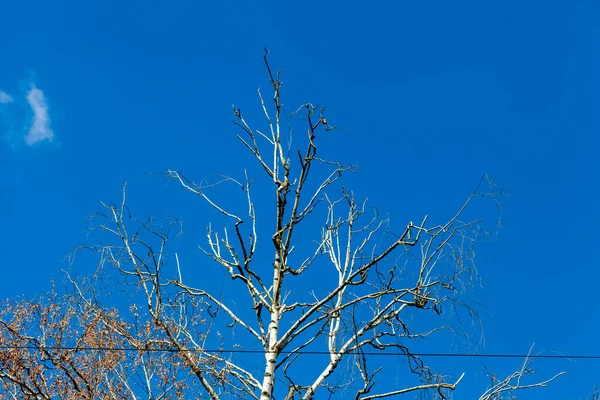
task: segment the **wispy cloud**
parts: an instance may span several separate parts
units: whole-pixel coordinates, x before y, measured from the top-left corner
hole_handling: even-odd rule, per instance
[[[0,90],[0,104],[12,103],[15,100],[8,94]]]
[[[51,128],[50,123],[49,109],[46,98],[42,90],[39,89],[33,84],[25,97],[33,112],[33,118],[27,134],[26,134],[25,139],[26,143],[30,146],[46,140],[51,142],[55,136]]]

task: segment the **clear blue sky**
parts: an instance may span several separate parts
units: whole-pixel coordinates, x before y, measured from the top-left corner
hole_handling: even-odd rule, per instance
[[[600,323],[597,290],[600,274],[596,230],[600,223],[597,156],[600,96],[600,3],[592,1],[330,2],[292,2],[102,1],[3,1],[0,7],[0,244],[2,252],[0,290],[2,297],[24,294],[30,296],[48,289],[51,278],[60,279],[63,257],[86,238],[87,216],[98,210],[98,200],[119,200],[121,185],[128,180],[139,212],[166,210],[182,216],[193,214],[192,204],[169,201],[176,190],[158,177],[144,178],[144,173],[176,168],[196,177],[220,172],[240,175],[248,156],[234,138],[238,132],[231,122],[231,103],[255,111],[253,120],[259,121],[255,88],[267,85],[261,57],[264,45],[273,51],[272,63],[284,70],[284,100],[290,107],[307,101],[328,105],[328,120],[343,128],[327,150],[331,157],[360,166],[360,173],[352,178],[352,188],[400,225],[427,213],[438,220],[448,216],[464,199],[485,171],[506,189],[504,226],[497,241],[480,247],[483,288],[476,297],[485,307],[486,353],[525,352],[534,341],[538,350],[600,355],[600,343],[596,336]],[[570,372],[549,389],[520,394],[522,399],[583,398],[600,379],[600,361],[537,361],[539,379],[563,369]],[[457,398],[471,398],[485,381],[467,379]],[[468,360],[447,368],[475,371],[482,360]],[[514,364],[487,360],[490,369],[501,369]],[[412,173],[400,173],[400,162],[412,166]]]

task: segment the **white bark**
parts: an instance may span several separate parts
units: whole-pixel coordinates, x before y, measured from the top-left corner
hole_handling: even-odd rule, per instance
[[[366,202],[357,202],[354,195],[339,184],[343,175],[355,168],[317,157],[316,137],[333,129],[326,121],[323,108],[307,103],[293,113],[306,123],[305,149],[296,153],[292,152],[292,131],[287,138],[282,137],[279,73],[274,74],[266,62],[273,91],[273,102],[270,106],[259,90],[260,102],[269,127],[266,134],[251,128],[239,109],[234,108],[235,122],[245,134],[239,138],[252,155],[271,189],[272,213],[260,228],[269,227],[270,233],[259,230],[250,180],[244,171],[245,181],[222,176],[219,183],[235,185],[243,191],[247,216],[233,212],[206,193],[216,184],[196,183],[175,170],[169,170],[167,175],[231,222],[225,229],[208,226],[206,254],[229,274],[234,284],[240,285],[239,304],[251,306],[255,315],[248,316],[231,305],[222,293],[212,293],[183,279],[185,267],[176,256],[175,273],[165,273],[168,263],[163,253],[168,235],[146,222],[137,221],[136,229],[129,229],[124,197],[120,207],[106,205],[113,221],[100,227],[120,241],[119,246],[105,246],[97,249],[122,275],[131,280],[141,289],[151,324],[160,331],[160,340],[144,344],[177,349],[182,365],[194,374],[205,393],[213,399],[224,398],[232,394],[263,400],[278,397],[312,399],[318,391],[354,390],[356,399],[366,400],[395,396],[411,392],[435,390],[441,395],[455,389],[463,377],[451,384],[410,351],[411,340],[431,336],[444,329],[443,325],[423,331],[414,331],[409,320],[428,313],[428,319],[436,317],[450,298],[460,296],[459,286],[467,285],[475,274],[473,244],[478,238],[482,220],[463,220],[471,202],[483,197],[495,201],[495,193],[481,190],[489,181],[485,175],[475,190],[447,222],[431,227],[426,215],[420,224],[407,223],[398,235],[391,236],[388,220],[377,215],[368,216]],[[241,326],[246,341],[264,349],[265,364],[260,372],[236,363],[235,354],[213,354],[205,351],[214,325],[223,322],[227,319],[228,327]],[[386,387],[376,380],[379,369],[369,368],[366,351],[394,351],[405,355],[408,367],[421,381],[399,388]],[[294,364],[306,350],[326,351],[328,361],[314,366],[315,376],[293,377]],[[306,276],[318,264],[329,290],[319,295],[297,285],[308,283]],[[266,253],[273,250],[272,275],[257,268],[254,261],[259,236],[271,238],[262,242]],[[206,331],[194,331],[188,301],[208,304],[203,315],[207,314]],[[329,378],[340,370],[342,365],[351,367],[361,381],[334,385]],[[304,227],[321,226],[321,237],[315,243],[297,239],[300,224]],[[296,246],[309,256],[301,263],[290,257]],[[329,168],[316,183],[308,179],[315,168]],[[317,207],[325,207],[325,221],[317,220]],[[501,387],[487,392],[481,400],[491,400]],[[404,172],[400,170],[390,175],[394,185]],[[277,390],[276,383],[288,381],[287,387]],[[553,379],[536,384],[542,386]],[[374,393],[382,385],[382,392]]]

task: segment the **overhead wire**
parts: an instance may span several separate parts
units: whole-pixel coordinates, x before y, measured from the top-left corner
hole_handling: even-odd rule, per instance
[[[189,352],[197,352],[219,354],[227,353],[250,354],[263,354],[276,352],[279,354],[288,354],[292,353],[296,354],[317,355],[332,355],[327,351],[311,351],[307,350],[299,351],[279,351],[259,350],[237,349],[172,349],[150,348],[122,347],[80,347],[58,346],[41,346],[25,345],[21,346],[13,345],[1,345],[0,350],[39,350],[72,351],[112,351],[135,352],[162,352],[166,353]],[[562,359],[577,359],[600,360],[600,355],[582,354],[571,355],[561,354],[529,354],[507,353],[460,353],[394,352],[368,351],[350,351],[343,353],[350,355],[387,356],[408,356],[446,358],[497,358]]]

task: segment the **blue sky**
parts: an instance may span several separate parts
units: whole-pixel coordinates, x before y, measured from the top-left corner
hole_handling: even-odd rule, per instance
[[[273,51],[272,63],[284,71],[284,101],[292,107],[307,101],[327,105],[328,120],[341,128],[324,141],[329,157],[358,165],[361,171],[347,184],[400,225],[426,214],[441,221],[459,206],[485,171],[506,190],[503,227],[496,242],[480,245],[480,273],[484,284],[475,297],[490,311],[482,313],[486,335],[485,353],[524,353],[533,342],[538,350],[553,350],[568,354],[600,354],[600,345],[595,335],[600,323],[596,292],[599,254],[595,232],[600,220],[597,203],[600,85],[600,4],[591,1],[417,2],[216,2],[208,4],[192,1],[24,1],[4,2],[0,7],[0,240],[2,252],[1,296],[34,295],[47,289],[52,278],[60,280],[64,257],[86,238],[87,216],[98,210],[98,200],[118,201],[122,184],[128,180],[137,214],[159,210],[196,220],[193,203],[158,175],[144,175],[175,167],[197,178],[214,173],[240,174],[250,158],[236,142],[230,104],[247,109],[253,121],[261,122],[255,88],[268,86],[261,57],[265,45]],[[540,378],[561,370],[570,371],[549,389],[522,394],[522,398],[583,398],[599,379],[600,361],[537,361]],[[460,399],[472,397],[483,382],[467,380]],[[450,363],[448,368],[476,370],[481,359]],[[488,359],[488,367],[507,368],[512,364]],[[190,232],[203,232],[203,227],[191,226]]]

